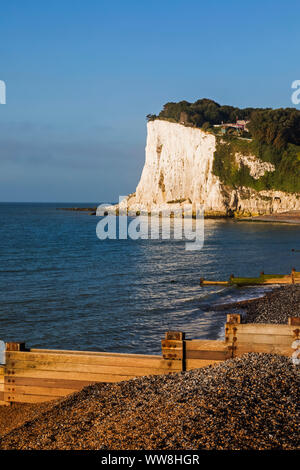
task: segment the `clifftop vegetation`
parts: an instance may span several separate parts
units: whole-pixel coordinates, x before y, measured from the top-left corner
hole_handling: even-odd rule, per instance
[[[258,191],[265,190],[278,190],[293,193],[300,193],[300,147],[290,143],[281,149],[277,149],[274,145],[261,142],[255,139],[250,141],[236,138],[231,136],[227,136],[217,140],[216,150],[214,155],[213,172],[225,184],[233,188],[246,187],[250,187]],[[256,157],[263,161],[272,163],[275,167],[275,171],[270,172],[266,171],[264,175],[257,179],[251,177],[249,167],[241,163],[238,165],[235,158],[236,154],[251,155]]]
[[[278,109],[264,108],[246,108],[242,109],[231,106],[222,106],[211,99],[201,99],[193,103],[183,101],[176,103],[171,102],[164,105],[162,111],[157,115],[147,115],[148,121],[160,119],[181,123],[185,125],[199,128],[217,134],[217,147],[214,162],[214,173],[226,184],[232,187],[248,186],[257,190],[272,189],[300,193],[300,110],[293,108],[282,108]],[[267,172],[260,179],[255,179],[250,175],[248,166],[236,165],[235,154],[241,152],[245,155],[253,155],[262,160],[272,163],[276,168],[274,172]],[[251,140],[243,140],[227,132],[226,135],[218,136],[220,128],[212,126],[223,124],[234,123],[238,120],[250,121],[247,125],[247,135]]]
[[[251,108],[240,109],[232,106],[222,106],[214,101],[209,99],[204,98],[192,103],[185,101],[181,101],[177,103],[173,102],[166,103],[163,107],[162,111],[157,115],[153,115],[149,114],[147,117],[148,120],[161,119],[165,119],[174,122],[181,122],[184,118],[185,124],[200,128],[208,125],[221,124],[222,120],[225,123],[234,122],[238,119],[247,119],[255,109]]]

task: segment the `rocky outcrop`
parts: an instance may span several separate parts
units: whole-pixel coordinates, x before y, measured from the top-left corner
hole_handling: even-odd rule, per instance
[[[300,210],[300,194],[292,194],[279,191],[256,191],[250,188],[243,187],[235,189],[223,185],[219,178],[213,174],[213,163],[216,146],[216,137],[197,128],[187,127],[183,125],[162,120],[155,120],[148,123],[147,130],[146,158],[140,181],[134,194],[129,196],[119,207],[127,205],[131,211],[154,211],[179,208],[190,203],[203,205],[206,215],[218,216],[237,215],[255,215],[292,210]],[[237,154],[236,161],[238,165],[243,164],[249,167],[251,175],[257,179],[267,171],[274,171],[274,165],[257,159],[253,156]]]
[[[252,155],[242,155],[240,152],[235,154],[235,160],[239,167],[241,167],[241,164],[247,166],[249,169],[249,173],[254,179],[258,179],[263,176],[264,176],[266,172],[273,172],[275,171],[275,167],[272,163],[268,162],[265,162],[257,158],[256,156]]]

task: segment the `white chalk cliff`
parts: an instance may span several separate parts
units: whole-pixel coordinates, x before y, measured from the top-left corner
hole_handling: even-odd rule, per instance
[[[174,209],[189,203],[203,204],[205,212],[212,215],[224,215],[232,213],[248,215],[266,214],[291,210],[300,210],[300,194],[293,194],[280,191],[262,191],[258,192],[250,188],[241,187],[236,190],[223,185],[219,178],[213,174],[213,164],[216,141],[215,136],[196,128],[189,127],[179,124],[157,119],[147,123],[147,131],[146,158],[140,181],[134,194],[128,196],[126,203],[129,209],[134,211]],[[257,178],[261,176],[267,171],[274,171],[274,167],[252,156],[244,156],[237,153],[236,158],[237,164],[243,163],[249,166],[250,174]]]

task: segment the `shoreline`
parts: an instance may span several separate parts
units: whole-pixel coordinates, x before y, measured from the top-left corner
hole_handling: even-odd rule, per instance
[[[274,354],[249,353],[234,359],[229,359],[218,364],[177,374],[141,377],[125,382],[110,384],[101,383],[90,386],[61,400],[40,404],[15,404],[10,407],[0,406],[0,449],[101,449],[105,450],[172,449],[176,450],[193,449],[236,449],[297,449],[299,445],[297,404],[299,389],[299,367],[293,366],[290,358]],[[300,286],[291,285],[274,288],[261,297],[234,302],[217,308],[231,313],[237,309],[246,311],[241,323],[286,323],[289,316],[300,316]]]
[[[286,212],[271,214],[262,215],[250,217],[246,217],[238,219],[239,221],[256,222],[276,223],[285,224],[292,224],[296,225],[300,224],[300,211],[288,211]]]
[[[226,304],[217,305],[213,307],[214,310],[223,311],[227,313],[235,313],[242,310],[243,319],[242,320],[243,323],[263,323],[286,324],[289,317],[300,317],[300,284],[295,284],[293,285],[284,285],[276,287],[267,292],[262,296],[255,298],[243,300]]]
[[[227,214],[216,211],[209,211],[204,214],[204,219],[221,220],[233,220],[239,222],[246,222],[271,223],[291,225],[300,225],[300,211],[291,211],[279,213],[254,216],[248,216],[236,215],[234,213]],[[55,210],[81,212],[87,212],[91,215],[97,215],[97,207],[57,207]],[[141,215],[146,215],[142,212],[138,210],[131,210],[129,209],[126,215],[130,217],[135,217]],[[170,208],[170,217],[173,218],[175,209]],[[120,215],[118,206],[116,203],[116,216]],[[108,206],[108,211],[105,211],[104,215],[107,215],[113,206]],[[150,215],[152,211],[148,211],[147,215]],[[191,218],[196,218],[193,214]]]

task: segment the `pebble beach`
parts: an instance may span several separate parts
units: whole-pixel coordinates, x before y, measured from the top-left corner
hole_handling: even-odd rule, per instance
[[[251,301],[245,307],[245,313],[246,313],[244,321],[248,323],[267,323],[284,324],[288,323],[288,317],[300,317],[300,285],[292,285],[281,287],[267,293],[264,297]]]
[[[250,353],[212,366],[171,375],[143,377],[115,384],[98,384],[92,385],[64,399],[46,404],[36,405],[14,405],[10,407],[0,407],[0,449],[48,449],[159,450],[164,449],[185,450],[268,450],[273,449],[292,450],[300,448],[299,377],[299,368],[293,365],[290,358],[272,354]],[[250,302],[244,306],[245,312],[242,321],[253,322],[286,323],[288,316],[299,316],[300,286],[287,286],[267,293],[265,297]]]

